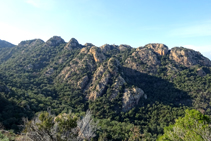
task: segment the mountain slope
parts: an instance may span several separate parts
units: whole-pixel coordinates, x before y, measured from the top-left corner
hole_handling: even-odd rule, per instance
[[[4,40],[1,40],[0,38],[0,48],[10,47],[8,48],[13,47],[15,46],[15,45],[8,42]]]
[[[67,44],[60,36],[54,36],[46,42],[38,39],[23,41],[18,45],[8,50],[3,50],[1,57],[0,71],[1,79],[9,89],[13,90],[14,95],[8,95],[4,93],[5,98],[15,102],[19,106],[35,113],[41,111],[45,110],[49,107],[56,114],[70,110],[74,112],[82,112],[91,109],[95,117],[102,120],[107,119],[120,123],[124,122],[139,126],[142,133],[149,137],[152,140],[156,139],[157,135],[163,133],[163,128],[167,125],[174,123],[174,119],[184,114],[185,109],[190,108],[195,108],[206,114],[211,115],[211,103],[208,102],[211,100],[211,76],[210,72],[211,68],[211,61],[198,52],[181,47],[175,47],[170,50],[166,45],[156,43],[137,48],[133,48],[128,45],[110,45],[106,44],[100,47],[97,47],[90,43],[82,45],[73,37]],[[117,135],[108,132],[108,138],[113,138]],[[105,123],[101,122],[102,126],[110,128],[113,124],[102,125]],[[99,131],[100,136],[104,131]],[[122,140],[122,138],[117,139]]]

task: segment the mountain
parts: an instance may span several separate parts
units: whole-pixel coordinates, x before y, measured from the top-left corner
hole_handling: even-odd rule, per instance
[[[15,109],[16,117],[5,112],[0,114],[0,120],[7,129],[13,128],[17,130],[17,122],[28,113],[30,119],[36,113],[40,111],[44,111],[51,106],[51,111],[57,114],[71,110],[75,113],[80,113],[90,109],[95,117],[100,120],[101,130],[97,133],[99,138],[105,135],[108,139],[119,140],[123,140],[130,130],[132,126],[138,126],[144,137],[154,141],[159,134],[163,134],[163,128],[173,123],[176,118],[184,115],[186,109],[197,109],[206,114],[211,115],[211,82],[211,61],[199,52],[182,47],[175,47],[170,49],[165,44],[155,43],[151,43],[137,48],[133,48],[128,45],[112,45],[106,44],[102,46],[98,47],[89,42],[82,46],[74,37],[67,44],[60,36],[54,36],[45,42],[40,39],[29,40],[20,42],[17,46],[3,51],[0,55],[0,77],[2,82],[10,91],[7,92],[3,91],[1,93],[8,102],[14,102],[23,111],[17,113]],[[9,105],[5,107],[11,108],[10,103]]]
[[[15,45],[4,40],[1,40],[0,38],[0,48],[10,47],[14,47]]]

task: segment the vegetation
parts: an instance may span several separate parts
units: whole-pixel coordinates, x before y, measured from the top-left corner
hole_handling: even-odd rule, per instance
[[[157,55],[157,59],[161,63],[156,66],[152,66],[137,56],[133,55],[136,51],[134,48],[128,48],[123,51],[115,48],[104,53],[107,58],[104,62],[95,62],[92,54],[88,52],[86,53],[80,53],[80,48],[70,50],[64,49],[66,44],[62,43],[56,46],[47,46],[43,43],[32,45],[33,41],[26,42],[21,45],[1,50],[0,57],[0,121],[4,126],[6,130],[19,134],[28,132],[28,136],[32,135],[35,131],[40,134],[42,138],[55,138],[66,139],[73,136],[78,136],[80,132],[73,132],[71,131],[81,125],[80,129],[84,128],[79,121],[83,121],[81,117],[89,109],[92,111],[93,121],[98,120],[98,126],[101,127],[93,131],[91,136],[86,139],[99,140],[156,140],[159,135],[166,136],[166,132],[172,131],[175,124],[184,118],[179,118],[187,115],[186,109],[196,109],[209,116],[211,115],[211,67],[196,65],[192,67],[186,67],[170,60],[168,54],[164,56]],[[101,65],[106,69],[102,74],[109,73],[110,77],[101,96],[94,101],[87,100],[87,87],[97,70]],[[126,112],[122,112],[123,97],[125,88],[133,88],[136,87],[141,88],[147,96],[147,98],[141,97],[137,105]],[[127,83],[118,88],[118,92],[115,98],[111,101],[110,97],[114,90],[114,86],[117,76],[121,76]],[[78,83],[85,75],[89,78],[84,88],[77,87]],[[108,69],[108,60],[112,57],[116,59],[122,64],[116,68],[111,65],[117,66],[116,62],[112,59],[110,67],[112,74]],[[69,74],[61,75],[63,71],[68,67],[76,70]],[[135,63],[138,69],[133,69],[127,66],[125,62],[131,60],[130,64]],[[207,75],[203,76],[198,75],[198,69],[203,69]],[[93,85],[97,87],[97,85],[101,80],[103,76],[100,76]],[[23,129],[24,122],[29,127],[34,127],[35,130],[28,128]],[[54,118],[59,116],[63,117],[54,121]],[[45,111],[51,107],[51,113]],[[69,111],[73,112],[64,117],[64,116]],[[22,121],[23,116],[29,120]],[[151,72],[156,68],[156,73]],[[55,135],[55,130],[50,129],[57,129]]]
[[[210,120],[209,116],[201,114],[199,111],[195,110],[186,110],[185,117],[181,117],[176,120],[175,124],[164,128],[164,133],[163,135],[159,137],[158,141],[167,141],[165,140],[172,141],[176,141],[174,140],[181,141],[188,141],[192,140],[199,141],[207,141],[211,140],[211,133]]]

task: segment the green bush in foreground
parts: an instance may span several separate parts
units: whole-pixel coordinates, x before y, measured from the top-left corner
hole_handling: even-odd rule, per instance
[[[181,118],[181,117],[177,119],[175,124],[164,128],[164,134],[158,138],[158,141],[210,141],[211,139],[211,133],[210,120],[209,116],[203,114],[196,110],[186,110],[185,113],[185,117]]]

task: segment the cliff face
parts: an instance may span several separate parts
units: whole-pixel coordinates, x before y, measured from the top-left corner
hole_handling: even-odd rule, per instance
[[[102,52],[101,52],[100,48],[93,46],[92,48],[91,46],[90,52],[93,56],[96,63],[97,62],[102,63],[106,58]]]
[[[190,49],[188,49],[181,47],[174,47],[176,48],[172,48],[170,52],[169,58],[172,60],[173,60],[177,63],[183,65],[187,67],[190,67],[196,65],[207,66],[211,66],[211,62],[208,58],[204,57],[201,53]]]
[[[168,51],[168,47],[166,45],[162,44],[155,43],[153,44],[148,44],[144,46],[150,49],[154,50],[154,52],[159,53],[157,54],[164,56],[162,55],[167,55]]]

